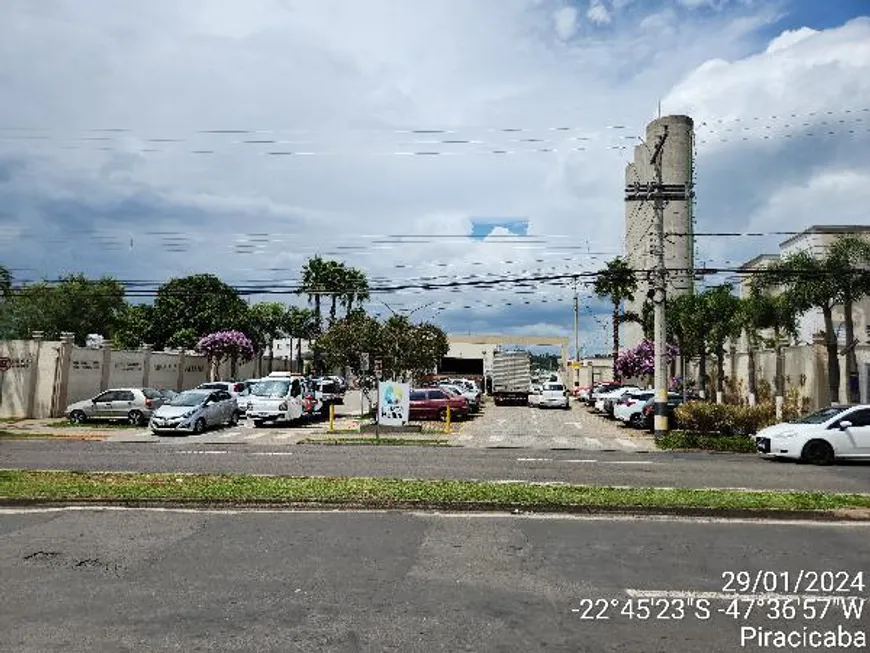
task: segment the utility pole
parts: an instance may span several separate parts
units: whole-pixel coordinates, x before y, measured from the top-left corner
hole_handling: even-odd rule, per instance
[[[574,360],[579,361],[579,300],[577,292],[577,277],[575,276],[573,280],[574,295],[573,299],[574,315]]]
[[[656,231],[656,287],[653,298],[654,306],[654,387],[655,391],[654,408],[654,437],[664,436],[668,431],[667,404],[668,400],[666,326],[665,308],[667,275],[664,250],[664,215],[662,153],[668,134],[668,126],[664,125],[664,133],[658,139],[650,163],[654,166],[656,178],[654,188],[654,216]]]

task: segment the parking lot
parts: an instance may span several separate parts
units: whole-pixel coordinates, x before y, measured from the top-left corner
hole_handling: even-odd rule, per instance
[[[597,451],[647,452],[656,450],[653,440],[646,432],[622,427],[618,423],[590,413],[583,404],[572,401],[570,411],[561,409],[545,409],[523,406],[495,406],[491,402],[487,404],[484,412],[464,425],[456,440],[457,444],[468,447],[489,448],[570,449]]]
[[[593,413],[584,405],[572,400],[571,410],[541,408],[525,406],[497,406],[491,401],[487,401],[482,412],[452,424],[449,441],[452,445],[473,448],[516,448],[549,450],[558,449],[597,451],[614,451],[643,453],[657,450],[652,437],[644,431],[624,427],[617,422]],[[328,436],[328,419],[315,419],[306,423],[256,428],[249,421],[243,420],[236,426],[212,430],[200,435],[164,436],[160,440],[166,442],[187,442],[203,444],[229,444],[293,445],[315,436]],[[345,435],[353,435],[360,423],[361,401],[359,392],[349,391],[343,406],[336,406],[334,430]],[[114,432],[106,439],[117,442],[154,442],[159,440],[148,429],[132,429]],[[426,426],[439,430],[442,425],[433,423]]]

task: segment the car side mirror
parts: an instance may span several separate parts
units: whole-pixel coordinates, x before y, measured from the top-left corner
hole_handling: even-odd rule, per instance
[[[853,426],[853,422],[846,420],[839,422],[839,426],[840,430],[845,430]]]

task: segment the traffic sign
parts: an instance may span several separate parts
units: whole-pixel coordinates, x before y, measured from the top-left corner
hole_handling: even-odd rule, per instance
[[[4,372],[9,370],[12,366],[12,360],[7,357],[0,357],[0,371]]]

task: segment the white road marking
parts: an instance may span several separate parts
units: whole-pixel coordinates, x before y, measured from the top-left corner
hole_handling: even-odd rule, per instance
[[[519,462],[547,462],[553,460],[550,458],[517,458],[518,463]]]
[[[248,455],[261,456],[291,456],[294,454],[291,452],[253,452]]]
[[[255,433],[250,435],[244,436],[243,440],[247,440],[249,441],[259,439],[268,435],[268,433],[264,433],[260,432],[262,433]]]
[[[590,445],[594,447],[600,448],[602,445],[601,441],[597,438],[585,437],[584,440],[585,443]]]
[[[489,437],[489,441],[492,442],[500,442],[504,440],[506,436],[500,435],[493,435]]]
[[[575,426],[578,430],[582,430],[584,425],[580,422],[566,422],[563,424],[567,425],[571,425]]]
[[[568,438],[562,437],[558,437],[554,439],[554,444],[564,446],[568,446],[569,442]]]
[[[587,463],[610,464],[635,465],[652,465],[659,464],[661,463],[643,460],[639,461],[615,461],[591,459],[566,459],[558,462],[573,463]]]
[[[206,450],[184,450],[180,451],[173,452],[179,454],[210,454],[214,455],[221,454],[226,454],[230,452],[222,450],[215,451]]]
[[[596,463],[599,461],[595,459],[567,459],[560,462],[571,463]]]
[[[639,446],[632,441],[627,439],[618,438],[617,441],[618,442],[624,446],[630,449],[637,449],[638,447]]]
[[[276,440],[287,440],[292,439],[298,437],[298,434],[294,433],[287,433],[283,434],[275,435],[274,438]]]

